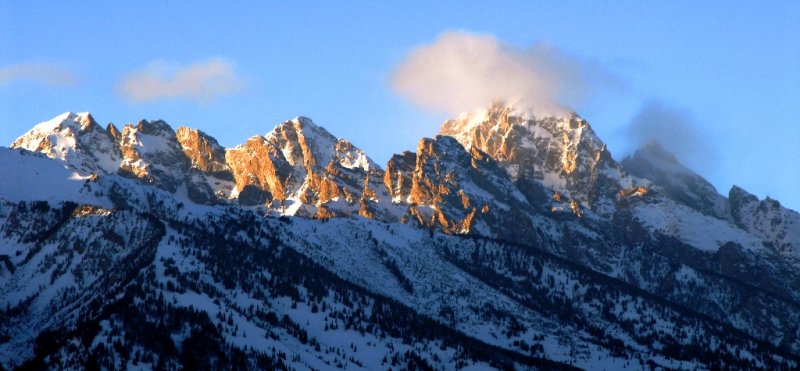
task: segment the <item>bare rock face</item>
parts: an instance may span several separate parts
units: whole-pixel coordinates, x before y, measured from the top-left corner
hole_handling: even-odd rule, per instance
[[[226,163],[226,151],[214,138],[199,130],[186,127],[179,127],[176,133],[176,138],[185,156],[190,162],[191,168],[188,172],[192,174],[189,191],[198,190],[208,198],[206,202],[215,202],[229,199],[235,187],[233,175]],[[270,194],[259,191],[255,193],[248,191],[240,201],[244,200],[249,204],[263,204]],[[207,194],[209,188],[214,194]]]
[[[586,121],[574,113],[564,117],[549,117],[537,118],[532,115],[501,104],[493,104],[487,109],[461,115],[458,119],[446,121],[442,126],[440,133],[454,137],[467,148],[478,148],[499,162],[514,181],[528,183],[532,180],[540,183],[554,192],[558,192],[565,201],[606,214],[611,213],[619,189],[618,179],[624,176],[620,167],[612,158],[603,142],[599,139]],[[541,199],[541,195],[529,195],[529,199]]]
[[[324,172],[324,158],[330,160],[336,138],[323,129],[318,127],[309,120],[302,117],[279,125],[265,136],[256,136],[249,139],[246,143],[228,151],[226,155],[226,161],[231,170],[236,181],[236,189],[240,192],[247,186],[258,187],[270,193],[273,199],[279,202],[294,198],[305,203],[316,201],[325,202],[339,196],[340,189],[318,173]]]
[[[485,235],[497,235],[503,233],[500,229],[511,228],[530,229],[530,219],[524,218],[513,221],[509,218],[515,216],[517,211],[530,209],[523,195],[517,191],[503,169],[491,158],[479,150],[474,148],[468,151],[454,138],[446,136],[438,136],[433,139],[424,138],[418,146],[411,188],[408,198],[410,205],[405,220],[411,219],[425,226],[441,228],[445,233],[477,233]]]
[[[610,178],[616,166],[586,123],[578,117],[534,119],[505,106],[495,105],[489,109],[446,122],[441,130],[449,135],[421,141],[416,153],[406,152],[393,156],[385,172],[349,141],[337,138],[308,118],[300,117],[281,123],[264,136],[255,136],[233,149],[223,149],[215,139],[199,130],[182,127],[175,132],[164,121],[144,121],[118,129],[112,123],[104,130],[90,120],[76,116],[60,118],[71,122],[69,132],[85,132],[108,150],[81,149],[79,139],[67,158],[104,153],[110,154],[102,161],[88,159],[84,168],[108,168],[100,174],[121,174],[175,193],[184,193],[196,203],[237,202],[243,205],[265,207],[270,213],[323,218],[358,215],[385,221],[411,220],[452,233],[499,234],[497,220],[514,218],[504,228],[526,231],[531,218],[523,214],[531,210],[541,213],[561,213],[581,217],[584,208],[618,196],[621,187]],[[29,140],[25,146],[56,148],[43,140]]]
[[[402,202],[408,199],[411,192],[414,171],[416,167],[416,154],[409,151],[404,151],[403,153],[393,155],[387,164],[384,179],[384,183],[391,197],[393,202]]]
[[[179,127],[176,133],[177,140],[183,150],[184,154],[190,159],[192,167],[203,173],[225,178],[232,177],[225,161],[225,149],[219,145],[216,139],[199,130],[186,127]]]
[[[257,136],[249,139],[243,144],[226,152],[226,163],[233,175],[236,185],[236,190],[240,193],[248,186],[257,188],[270,193],[270,200],[274,197],[280,200],[284,198],[284,187],[291,173],[291,167],[281,151],[269,145],[264,137]]]
[[[263,205],[272,199],[271,195],[268,191],[261,188],[252,184],[248,184],[238,193],[237,198],[239,204],[245,206],[254,206]]]
[[[111,137],[112,141],[117,142],[119,141],[121,137],[121,133],[118,129],[114,124],[110,122],[106,127],[106,131],[109,137]]]
[[[338,139],[306,117],[299,117],[276,126],[268,135],[252,137],[244,144],[226,152],[226,162],[233,175],[239,195],[247,187],[262,190],[270,195],[267,207],[281,214],[304,215],[321,218],[354,215],[391,220],[395,214],[386,209],[388,194],[383,183],[384,172],[359,149],[346,140]]]

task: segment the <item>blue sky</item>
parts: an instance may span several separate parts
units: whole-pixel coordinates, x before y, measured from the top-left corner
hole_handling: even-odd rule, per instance
[[[415,148],[420,137],[435,135],[441,122],[452,114],[426,109],[394,90],[389,78],[414,50],[436,43],[445,32],[491,38],[511,50],[527,50],[533,45],[548,45],[574,62],[614,78],[594,81],[596,88],[571,107],[588,120],[618,159],[632,150],[631,122],[647,121],[653,106],[674,112],[658,131],[675,143],[692,142],[699,148],[678,154],[688,165],[708,178],[724,195],[734,183],[763,198],[768,195],[797,210],[800,204],[800,36],[800,2],[623,2],[395,2],[255,2],[230,5],[213,2],[91,2],[31,2],[0,0],[0,144],[7,145],[33,125],[66,111],[90,111],[99,122],[120,124],[161,117],[174,127],[185,125],[202,129],[230,147],[253,135],[266,133],[276,124],[299,115],[309,116],[337,136],[347,138],[381,164],[393,153]],[[148,75],[182,73],[162,95],[148,95]],[[210,75],[218,79],[198,93],[193,78]]]

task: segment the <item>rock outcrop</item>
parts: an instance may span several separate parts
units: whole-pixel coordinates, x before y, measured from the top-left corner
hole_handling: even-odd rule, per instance
[[[400,154],[393,155],[387,164],[384,179],[384,183],[391,197],[393,202],[400,203],[408,200],[411,190],[414,172],[416,165],[416,154],[409,151],[405,151]]]
[[[231,174],[225,159],[225,150],[214,138],[199,130],[186,127],[179,127],[176,133],[176,138],[185,155],[191,162],[192,167],[205,174],[217,176],[217,177],[228,178]]]
[[[476,148],[467,151],[455,138],[447,136],[438,136],[433,139],[424,139],[419,142],[410,192],[408,198],[410,205],[407,215],[423,225],[439,228],[448,233],[466,233],[475,232],[486,235],[500,235],[507,229],[530,230],[530,218],[512,220],[512,216],[530,207],[524,197],[514,186],[502,167],[493,159]]]

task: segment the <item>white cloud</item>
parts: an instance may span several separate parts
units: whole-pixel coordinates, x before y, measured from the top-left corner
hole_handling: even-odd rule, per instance
[[[611,78],[591,64],[571,57],[554,47],[546,44],[537,44],[525,49],[516,48],[502,43],[492,36],[450,31],[443,33],[434,42],[415,49],[407,57],[391,74],[390,81],[394,90],[412,102],[425,108],[455,114],[486,106],[490,103],[499,101],[523,106],[541,115],[561,114],[579,104],[596,86],[589,81],[596,77]]]
[[[52,86],[62,86],[74,84],[77,80],[73,73],[68,70],[58,66],[47,64],[16,64],[0,68],[0,85],[5,85],[17,81],[29,81],[36,82]]]
[[[172,99],[183,99],[203,103],[209,102],[221,96],[234,93],[242,89],[243,84],[240,78],[236,75],[232,62],[217,58],[184,66],[165,63],[161,61],[153,62],[142,70],[133,73],[124,78],[118,85],[118,92],[126,99],[132,102],[145,102]]]

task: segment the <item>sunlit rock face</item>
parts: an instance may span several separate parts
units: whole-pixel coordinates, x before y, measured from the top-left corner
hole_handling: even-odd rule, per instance
[[[176,132],[176,138],[185,156],[190,162],[192,177],[191,183],[198,185],[190,189],[205,188],[205,193],[209,189],[214,193],[206,195],[206,203],[223,201],[229,199],[235,187],[233,174],[226,163],[225,150],[214,138],[199,130],[181,126]],[[248,196],[255,197],[253,204],[259,204],[266,201],[266,197],[257,190],[256,195],[252,195],[248,192],[244,192],[245,197],[240,199],[248,200]]]
[[[225,162],[225,150],[214,138],[199,130],[186,127],[180,127],[176,132],[176,137],[186,157],[190,159],[192,167],[203,173],[217,175],[223,177],[229,176],[230,172]]]
[[[403,153],[393,155],[387,164],[384,179],[384,183],[391,197],[393,202],[402,202],[407,200],[410,195],[414,172],[416,165],[416,154],[409,151],[404,151]]]
[[[359,149],[344,139],[338,139],[308,118],[299,117],[277,126],[265,136],[252,137],[244,144],[226,152],[226,162],[233,174],[239,195],[248,188],[261,190],[267,196],[269,208],[281,214],[312,216],[322,218],[352,215],[361,215],[365,217],[387,217],[391,214],[382,209],[381,202],[389,197],[382,182],[384,172]]]
[[[599,139],[586,121],[574,113],[560,117],[538,117],[507,105],[493,104],[487,109],[463,114],[456,119],[447,121],[442,125],[440,133],[456,138],[461,144],[468,148],[474,147],[486,153],[500,163],[515,182],[528,183],[533,180],[556,192],[565,201],[603,213],[612,212],[620,181],[624,176],[618,164],[612,159],[603,142]],[[542,200],[537,188],[528,197]]]
[[[280,197],[284,195],[283,186],[291,172],[291,168],[281,152],[269,146],[265,138],[260,136],[250,137],[244,144],[226,151],[226,164],[230,169],[235,180],[236,188],[235,193],[245,197],[240,198],[245,204],[250,205],[261,203],[273,198],[273,192]],[[250,194],[261,194],[254,198]],[[257,202],[250,200],[259,200]]]
[[[408,200],[410,204],[406,218],[426,226],[439,228],[448,233],[476,233],[486,235],[500,235],[512,229],[523,231],[530,229],[530,217],[515,218],[516,214],[532,209],[524,197],[514,186],[502,167],[494,160],[476,148],[467,151],[455,138],[447,136],[438,136],[433,139],[426,138],[420,141],[417,148],[415,166]]]

